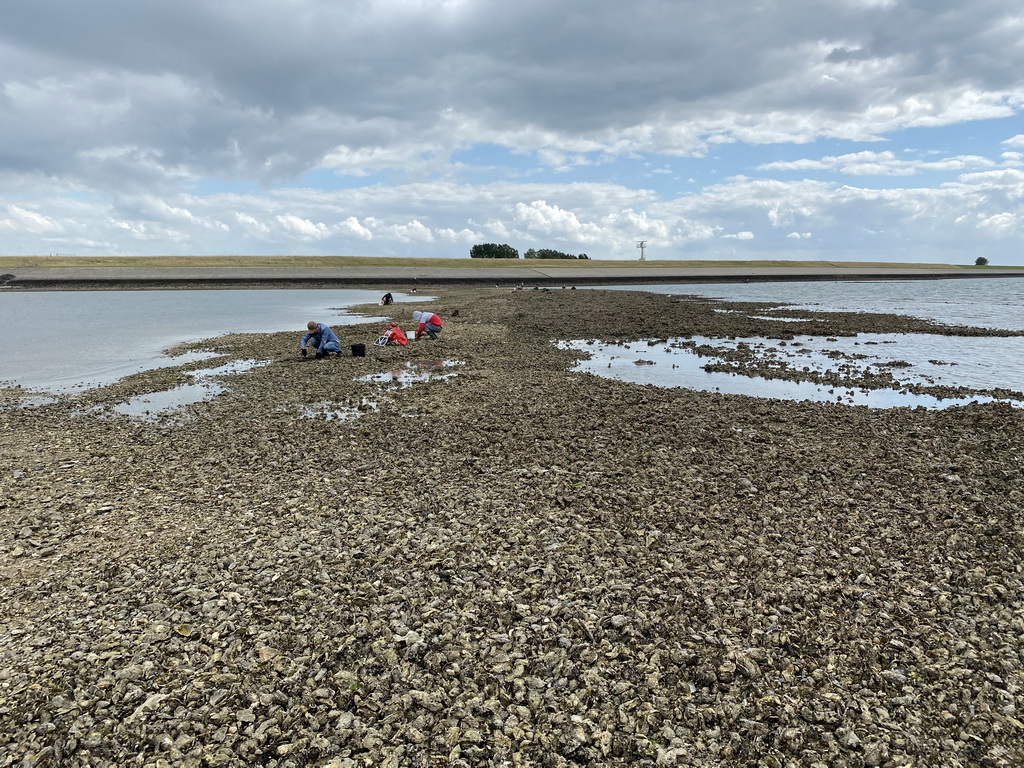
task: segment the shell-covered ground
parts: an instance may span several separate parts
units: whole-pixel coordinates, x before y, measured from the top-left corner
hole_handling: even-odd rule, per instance
[[[633,292],[557,290],[504,291],[445,287],[428,307],[447,320],[441,338],[398,348],[373,348],[380,324],[338,328],[343,343],[366,342],[368,356],[300,360],[296,333],[239,335],[191,346],[270,363],[222,379],[228,391],[179,415],[142,420],[117,414],[111,405],[190,380],[182,368],[154,371],[47,405],[21,408],[8,390],[0,406],[0,766],[994,766],[1024,764],[1024,581],[1021,510],[1024,499],[1024,409],[989,403],[933,411],[787,402],[627,384],[570,371],[578,353],[555,348],[557,338],[625,339],[798,334],[808,330],[734,313],[715,313],[711,303]],[[817,334],[937,330],[923,321],[876,315],[834,315],[807,325]],[[386,381],[391,370],[424,378],[405,387]],[[411,304],[393,306],[395,320],[408,323]]]

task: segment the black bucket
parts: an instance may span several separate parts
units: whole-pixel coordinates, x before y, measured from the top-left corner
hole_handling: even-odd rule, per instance
[[[358,343],[351,345],[352,357],[365,357],[366,349],[365,344]]]

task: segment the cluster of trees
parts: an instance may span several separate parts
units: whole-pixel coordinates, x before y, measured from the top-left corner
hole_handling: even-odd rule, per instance
[[[519,255],[518,250],[507,244],[501,244],[487,243],[474,245],[470,251],[471,258],[514,259],[518,259]]]
[[[583,253],[576,256],[551,249],[541,249],[535,250],[531,248],[524,253],[524,258],[529,259],[533,258],[540,259],[589,259],[588,255]]]
[[[518,250],[507,244],[486,243],[474,245],[470,251],[471,258],[492,258],[515,259],[520,258]],[[588,255],[584,253],[577,256],[550,249],[531,249],[525,251],[524,258],[529,259],[589,259]]]

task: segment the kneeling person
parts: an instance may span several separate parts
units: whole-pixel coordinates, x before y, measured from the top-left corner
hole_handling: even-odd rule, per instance
[[[307,354],[307,341],[315,351],[315,358],[324,358],[328,353],[335,352],[340,358],[341,354],[340,341],[331,328],[325,324],[310,320],[307,326],[307,332],[302,338],[300,345],[300,352],[304,358]]]

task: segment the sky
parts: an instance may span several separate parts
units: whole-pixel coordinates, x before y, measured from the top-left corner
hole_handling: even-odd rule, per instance
[[[548,248],[593,259],[638,259],[640,240],[647,259],[760,259],[972,263],[981,255],[994,265],[1024,265],[1024,7],[1019,0],[550,0],[89,0],[5,0],[0,33],[0,255],[335,255],[467,258],[474,243],[507,243],[520,251]]]

